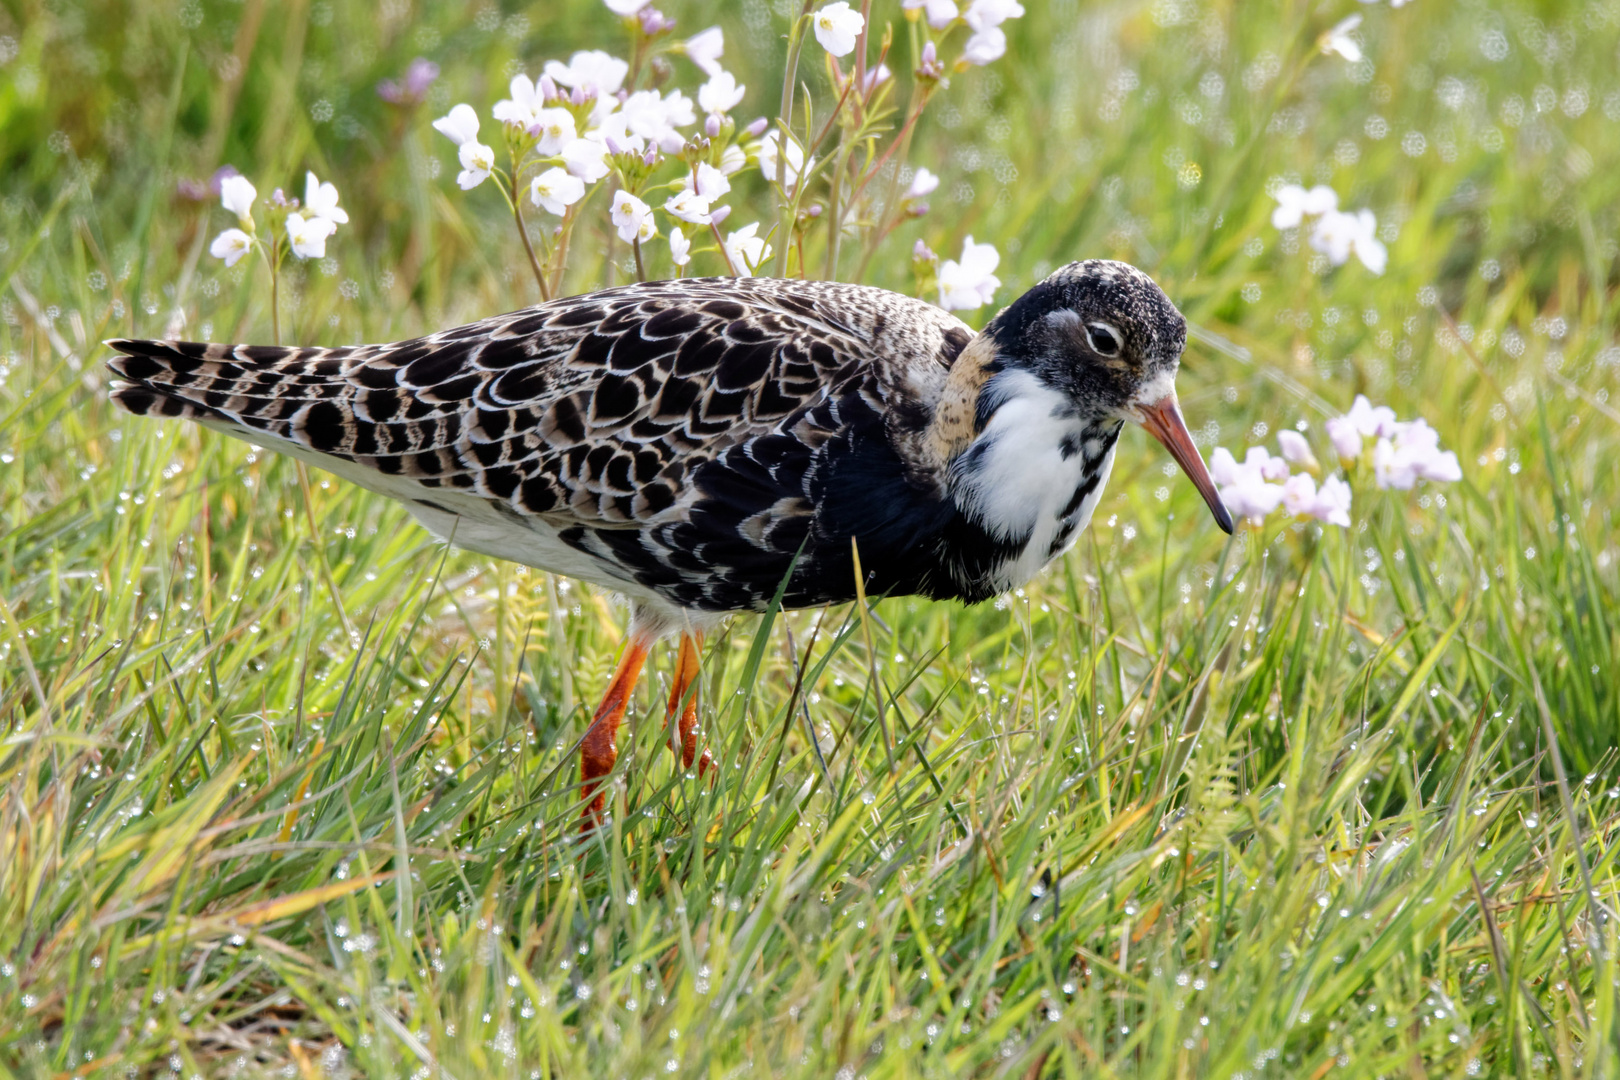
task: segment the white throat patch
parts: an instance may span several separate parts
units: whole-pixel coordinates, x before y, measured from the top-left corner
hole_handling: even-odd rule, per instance
[[[952,470],[951,487],[957,506],[995,539],[1021,547],[992,574],[997,588],[1003,591],[1025,583],[1071,544],[1089,521],[1113,461],[1115,426],[1100,430],[1076,413],[1070,399],[1023,370],[1000,372],[984,390],[1004,400],[970,447],[958,458]]]

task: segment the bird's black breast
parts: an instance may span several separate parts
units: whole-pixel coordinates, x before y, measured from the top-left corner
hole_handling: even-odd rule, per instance
[[[594,554],[608,556],[640,584],[680,607],[708,611],[763,610],[789,575],[783,606],[795,609],[855,599],[858,564],[867,596],[912,595],[977,602],[992,596],[991,571],[1022,548],[1018,542],[995,539],[961,513],[946,494],[913,481],[896,446],[896,413],[876,407],[857,378],[772,432],[740,442],[693,472],[691,480],[697,495],[683,519],[644,529],[573,528],[562,534],[565,541]]]

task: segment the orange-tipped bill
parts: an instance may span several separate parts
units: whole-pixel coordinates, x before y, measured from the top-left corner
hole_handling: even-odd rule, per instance
[[[1229,535],[1234,531],[1233,519],[1221,499],[1203,460],[1192,439],[1181,414],[1174,393],[1167,395],[1153,406],[1138,406],[1142,426],[1164,445],[1193,483],[1206,502],[1220,528]]]

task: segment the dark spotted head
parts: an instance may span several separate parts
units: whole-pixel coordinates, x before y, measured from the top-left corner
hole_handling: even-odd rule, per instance
[[[1047,277],[997,315],[983,331],[994,342],[996,366],[1002,370],[1023,370],[1066,397],[1079,417],[1095,422],[1130,421],[1141,425],[1164,444],[1200,490],[1220,526],[1230,534],[1233,525],[1179,412],[1174,383],[1186,339],[1186,320],[1153,279],[1129,264],[1107,260],[1086,260],[1068,264]]]
[[[1026,369],[1047,385],[1068,395],[1084,416],[1137,420],[1134,407],[1156,402],[1172,390],[1186,338],[1186,321],[1153,279],[1129,264],[1107,260],[1087,260],[1068,264],[1038,283],[994,318],[984,331],[995,338],[997,358],[1006,366]]]

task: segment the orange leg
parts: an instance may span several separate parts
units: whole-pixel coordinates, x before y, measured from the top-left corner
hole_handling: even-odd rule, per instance
[[[602,780],[612,769],[617,757],[616,734],[649,651],[649,643],[632,637],[581,745],[581,792],[587,804],[581,827],[587,829],[601,823],[605,804]]]
[[[713,759],[706,748],[699,757],[696,752],[699,733],[697,727],[697,693],[690,691],[700,674],[699,649],[701,640],[694,634],[682,633],[674,680],[665,722],[671,726],[669,745],[672,751],[678,754],[683,768],[690,769],[696,757],[700,777],[713,767]],[[678,709],[680,714],[678,732],[680,742],[677,750],[675,720]]]

